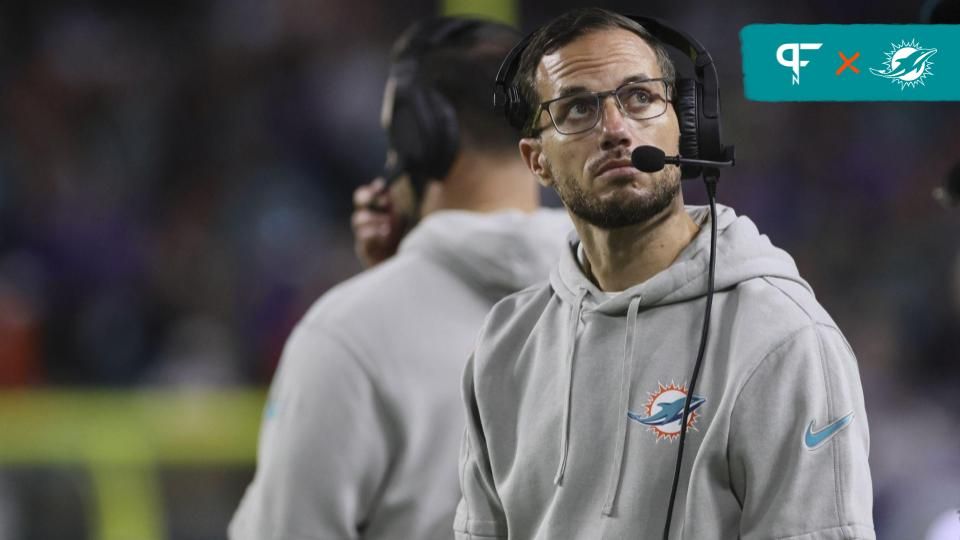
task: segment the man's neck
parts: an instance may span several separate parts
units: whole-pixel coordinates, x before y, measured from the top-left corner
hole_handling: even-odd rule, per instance
[[[693,239],[700,229],[684,209],[682,198],[678,196],[668,208],[644,223],[612,230],[596,227],[575,216],[571,216],[583,245],[586,261],[585,272],[602,291],[621,291],[643,282],[670,266],[680,253]]]
[[[513,155],[505,156],[491,156],[475,153],[461,152],[444,182],[431,182],[424,197],[422,212],[423,216],[438,210],[463,210],[477,212],[491,212],[512,209],[528,212],[536,210],[539,206],[539,189],[526,166],[520,159]]]

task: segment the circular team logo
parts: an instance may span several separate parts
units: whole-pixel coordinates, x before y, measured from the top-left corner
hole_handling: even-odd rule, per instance
[[[657,440],[666,439],[672,441],[679,437],[683,411],[688,394],[686,386],[672,383],[666,386],[658,382],[658,389],[650,394],[649,398],[644,407],[643,415],[628,410],[628,417],[633,420],[645,425],[656,434]],[[699,415],[696,411],[706,402],[705,398],[700,396],[694,396],[690,404],[687,425],[689,429],[696,429],[695,423]]]
[[[919,85],[925,85],[924,78],[933,75],[932,67],[934,63],[930,58],[939,51],[935,48],[924,48],[914,39],[909,42],[903,41],[898,45],[891,43],[892,51],[885,53],[886,59],[882,69],[869,68],[872,74],[889,79],[894,83],[899,84],[901,90],[907,87],[915,87]]]

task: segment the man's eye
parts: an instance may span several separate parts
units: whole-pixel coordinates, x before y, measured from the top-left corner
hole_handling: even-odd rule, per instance
[[[646,104],[652,102],[653,98],[649,92],[644,89],[640,88],[630,89],[630,91],[628,94],[628,101],[635,104]]]
[[[591,99],[587,98],[579,98],[571,101],[569,109],[569,116],[585,116],[593,113],[594,105]]]

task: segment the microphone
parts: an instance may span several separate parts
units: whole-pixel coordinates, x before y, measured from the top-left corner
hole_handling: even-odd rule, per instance
[[[631,155],[632,165],[640,171],[649,173],[658,171],[663,169],[666,164],[699,166],[710,167],[730,167],[734,166],[734,160],[724,161],[716,161],[684,158],[679,156],[666,156],[664,152],[659,148],[652,146],[641,146],[636,148]]]
[[[936,188],[933,192],[933,197],[945,207],[955,207],[960,206],[960,162],[957,162],[951,170],[943,186]]]

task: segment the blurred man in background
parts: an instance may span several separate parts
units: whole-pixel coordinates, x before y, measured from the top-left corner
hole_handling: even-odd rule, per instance
[[[360,256],[370,265],[389,257],[401,234],[401,222],[413,225],[392,258],[330,290],[311,309],[290,336],[272,385],[260,433],[257,472],[230,526],[232,539],[333,538],[449,539],[459,491],[456,466],[464,419],[459,397],[459,378],[485,314],[498,299],[546,278],[562,247],[570,222],[560,211],[538,210],[538,187],[516,152],[515,138],[490,108],[491,84],[501,61],[519,36],[511,28],[488,22],[445,18],[414,25],[395,45],[382,113],[393,151],[393,172],[403,172],[386,195],[383,180],[356,193],[361,208],[354,217]]]

